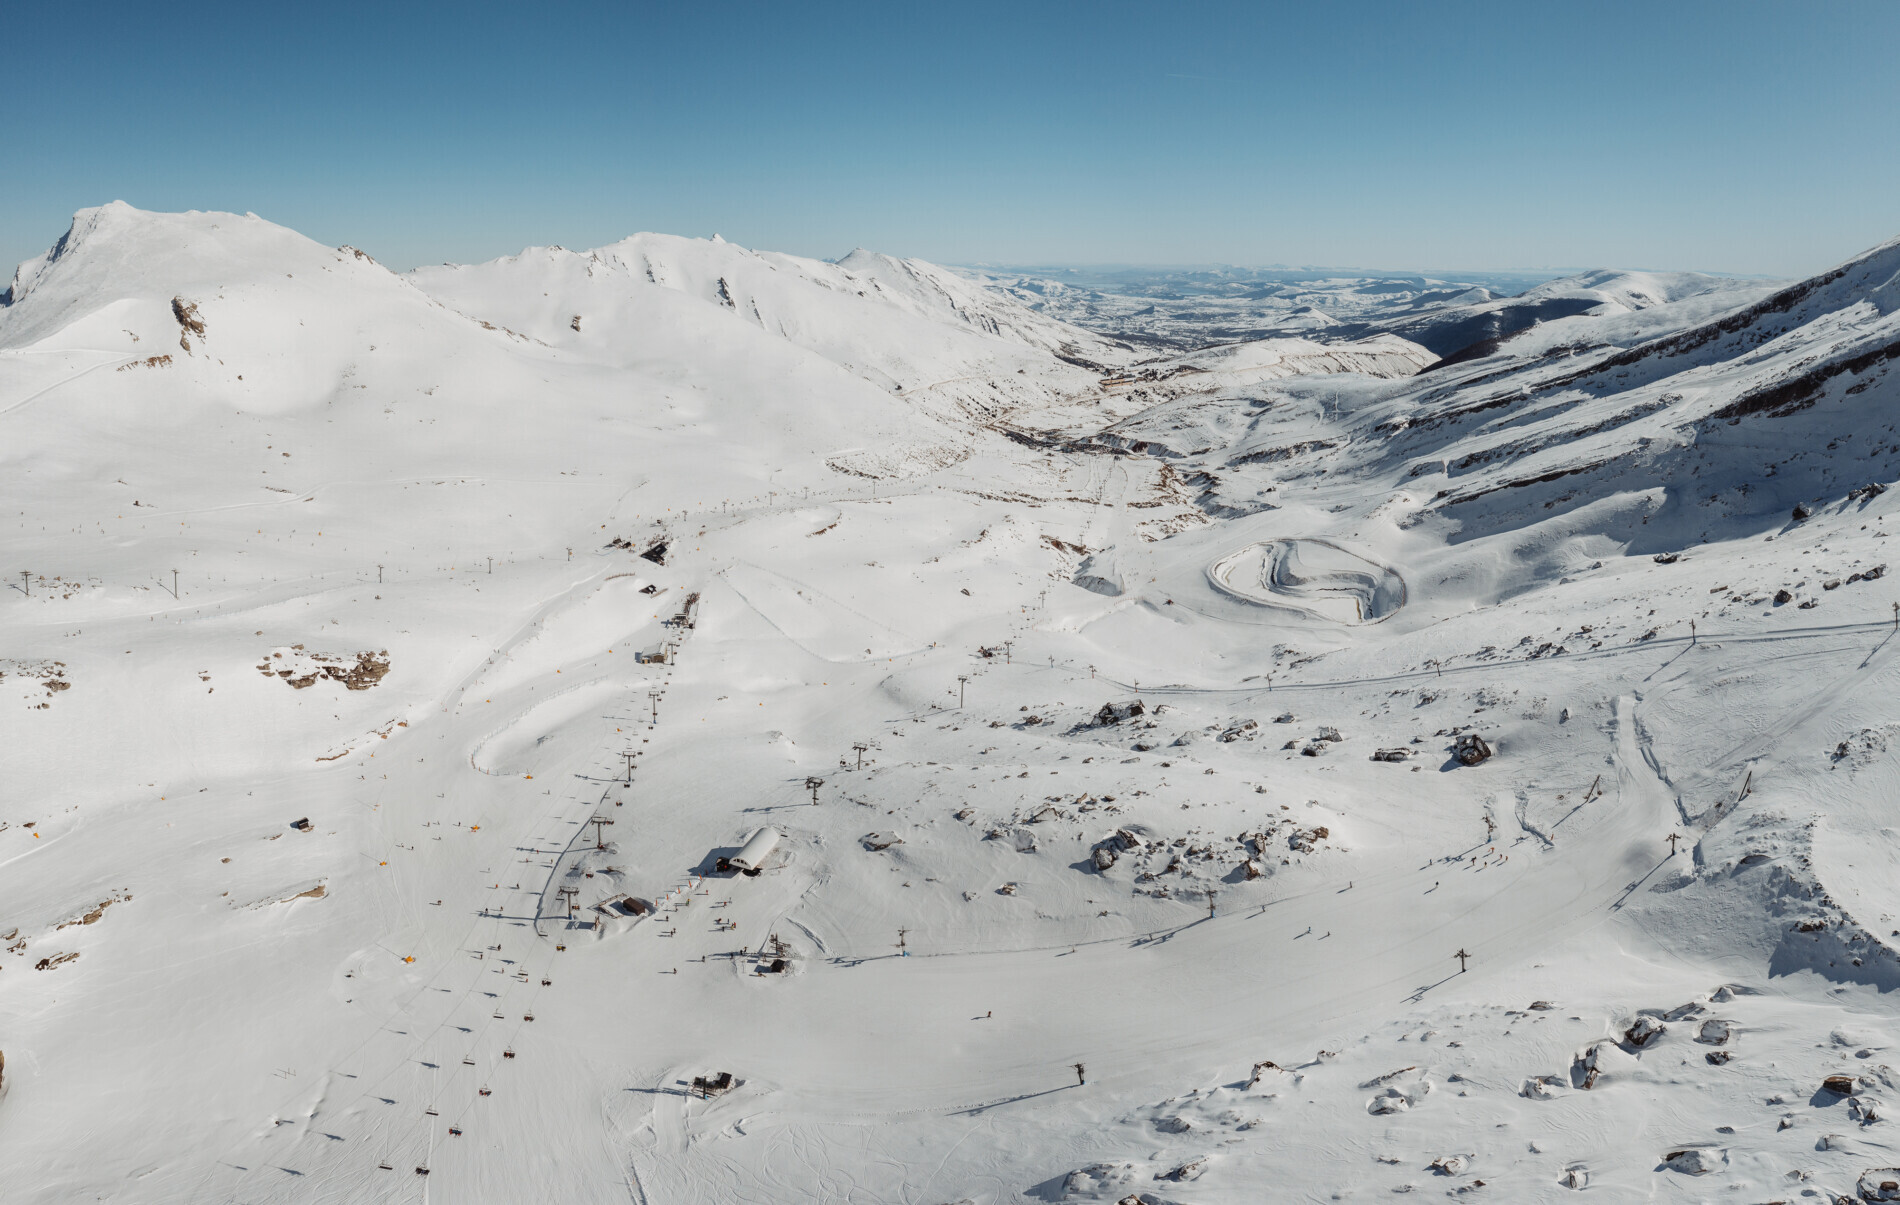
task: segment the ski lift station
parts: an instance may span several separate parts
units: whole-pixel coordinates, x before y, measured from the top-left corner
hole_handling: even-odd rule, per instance
[[[753,833],[738,852],[729,859],[730,866],[749,876],[756,876],[776,851],[781,835],[770,826],[764,826]]]

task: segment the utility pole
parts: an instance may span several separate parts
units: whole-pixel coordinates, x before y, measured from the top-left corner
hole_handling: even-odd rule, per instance
[[[26,595],[30,598],[30,571],[23,569],[20,573],[23,584],[23,589]]]
[[[605,850],[603,835],[604,827],[614,824],[614,820],[597,815],[587,821],[596,827],[597,850]]]
[[[172,590],[175,600],[179,597],[178,582],[178,570],[174,569],[171,572],[174,579]]]
[[[1207,893],[1208,905],[1208,915],[1209,919],[1213,919],[1215,915],[1216,901],[1216,892],[1210,889]]]
[[[1460,973],[1464,973],[1466,969],[1466,960],[1471,956],[1461,948],[1454,956],[1460,960]]]
[[[862,770],[863,756],[868,749],[868,745],[862,742],[854,743],[853,748],[857,755],[857,769]]]
[[[1085,1086],[1084,1071],[1084,1064],[1076,1061],[1073,1065],[1077,1073],[1078,1079],[1078,1086]]]
[[[1013,641],[1005,640],[1004,645],[1006,656],[1006,664],[1011,664],[1012,648]],[[1896,612],[1900,615],[1900,604],[1896,604]],[[1899,620],[1896,624],[1900,624]]]
[[[812,799],[812,806],[818,806],[818,790],[823,784],[823,780],[815,776],[808,776],[805,780],[804,786],[811,791]]]
[[[487,558],[488,564],[488,574],[492,576],[492,563],[493,559],[491,555]]]
[[[1677,851],[1676,846],[1681,836],[1677,833],[1673,832],[1667,838],[1671,847],[1670,857],[1674,857]]]
[[[968,679],[968,675],[958,675],[959,689],[959,704],[960,710],[964,705],[964,695],[965,689]]]
[[[905,940],[908,930],[907,928],[901,928],[897,931],[899,939],[897,946],[901,953],[900,956],[907,956],[907,949]]]

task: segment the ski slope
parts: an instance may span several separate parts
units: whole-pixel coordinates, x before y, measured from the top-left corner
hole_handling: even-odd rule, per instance
[[[1895,1163],[1884,1113],[1895,1094],[1896,607],[1886,543],[1894,457],[1890,246],[1765,297],[1603,274],[1589,285],[1625,302],[1545,322],[1441,369],[1389,339],[1378,363],[1245,347],[1216,356],[1248,370],[1185,372],[934,266],[856,252],[833,265],[666,236],[403,275],[246,215],[145,213],[119,204],[82,212],[49,256],[22,267],[0,313],[0,410],[15,568],[1,613],[0,735],[14,787],[0,808],[0,1150],[9,1201],[1179,1202],[1374,1200],[1410,1190],[1516,1201],[1846,1198]],[[779,835],[758,875],[719,870],[765,827]],[[1452,755],[1466,732],[1494,750],[1476,766]]]

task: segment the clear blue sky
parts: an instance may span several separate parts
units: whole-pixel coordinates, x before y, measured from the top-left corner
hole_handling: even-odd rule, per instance
[[[642,229],[725,237],[752,246],[833,258],[858,245],[952,263],[1218,263],[1486,269],[1619,266],[1803,275],[1900,232],[1900,2],[1866,2],[1153,3],[611,4],[50,4],[41,0],[0,11],[7,88],[0,118],[0,255],[8,266],[50,245],[75,209],[119,198],[144,208],[250,210],[330,244],[352,242],[395,266],[492,258],[535,242],[591,247]]]

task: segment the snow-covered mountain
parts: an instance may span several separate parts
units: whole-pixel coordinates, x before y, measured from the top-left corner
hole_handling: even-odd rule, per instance
[[[1435,356],[1458,359],[1484,354],[1498,341],[1545,322],[1574,315],[1614,316],[1667,303],[1678,315],[1726,310],[1765,295],[1780,283],[1674,272],[1604,270],[1551,279],[1505,274],[1454,281],[1421,276],[1361,276],[1275,270],[1221,273],[1125,272],[1087,275],[1074,280],[1043,275],[972,271],[970,277],[1032,309],[1163,354],[1239,342],[1303,337],[1338,343],[1391,333],[1423,346]]]
[[[1516,292],[1474,281],[1358,282],[1359,308],[1268,339],[1213,306],[1197,340],[1091,335],[1025,285],[857,252],[833,264],[660,235],[402,275],[248,215],[148,213],[107,205],[18,272],[0,310],[0,507],[13,516],[0,638],[0,1164],[8,1202],[600,1201],[1221,1202],[1355,1200],[1417,1190],[1501,1200],[1883,1199],[1900,1035],[1898,657],[1886,529],[1896,503],[1900,242],[1793,285],[1600,272]]]
[[[1729,310],[1768,293],[1780,282],[1714,277],[1700,274],[1598,270],[1545,282],[1512,297],[1444,298],[1398,307],[1359,324],[1342,324],[1332,332],[1341,338],[1375,332],[1398,334],[1421,344],[1445,360],[1458,361],[1489,353],[1501,341],[1541,324],[1574,316],[1608,318],[1661,307],[1670,321],[1689,322],[1696,316]]]
[[[467,313],[523,331],[554,347],[571,348],[618,365],[650,353],[647,312],[664,292],[716,306],[757,329],[827,359],[855,376],[934,408],[963,408],[976,417],[994,416],[1016,406],[1089,391],[1098,375],[1135,359],[1131,348],[1042,316],[933,265],[857,250],[836,264],[746,249],[724,241],[642,234],[590,253],[539,247],[483,265],[421,269],[410,276],[420,287]]]

